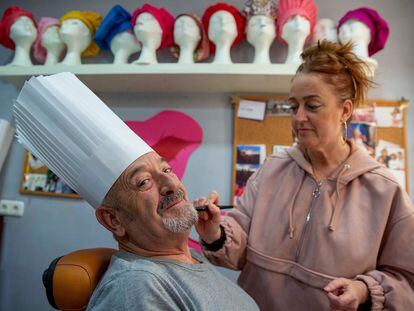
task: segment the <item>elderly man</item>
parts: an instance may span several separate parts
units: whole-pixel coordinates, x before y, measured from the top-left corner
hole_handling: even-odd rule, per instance
[[[253,300],[236,285],[221,275],[202,258],[191,252],[187,243],[190,229],[198,220],[198,215],[188,198],[186,190],[165,160],[156,153],[132,131],[84,85],[71,73],[61,73],[51,76],[33,78],[26,83],[18,97],[14,108],[18,138],[20,142],[73,188],[95,208],[98,221],[113,234],[119,244],[119,251],[112,257],[110,265],[95,291],[88,305],[88,310],[258,310]]]

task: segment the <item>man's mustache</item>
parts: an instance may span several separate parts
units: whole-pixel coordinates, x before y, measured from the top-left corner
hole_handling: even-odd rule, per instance
[[[180,189],[175,192],[175,193],[168,195],[161,199],[158,205],[157,210],[158,213],[162,212],[166,207],[173,205],[178,202],[184,199],[185,193]]]

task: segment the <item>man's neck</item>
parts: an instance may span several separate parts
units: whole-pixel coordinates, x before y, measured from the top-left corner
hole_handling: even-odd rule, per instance
[[[169,259],[178,261],[183,263],[190,264],[198,263],[191,255],[190,249],[188,245],[187,239],[181,243],[176,243],[175,245],[167,246],[162,246],[154,245],[150,247],[148,246],[139,245],[130,241],[118,241],[119,249],[127,251],[135,254],[139,256],[151,258],[156,259]]]

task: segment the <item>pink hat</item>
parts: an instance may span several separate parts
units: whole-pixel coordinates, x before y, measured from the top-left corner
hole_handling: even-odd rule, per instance
[[[278,5],[277,33],[277,37],[284,43],[287,44],[281,37],[281,31],[284,24],[292,17],[298,15],[305,17],[310,23],[310,32],[309,37],[313,33],[313,29],[316,23],[317,17],[317,8],[313,1],[314,0],[279,0]]]
[[[388,24],[378,13],[378,12],[370,8],[362,7],[355,10],[349,11],[342,17],[338,23],[338,30],[342,24],[351,19],[356,19],[367,25],[370,30],[371,34],[371,40],[368,47],[368,53],[370,57],[377,52],[383,49],[385,45],[389,35],[389,28]]]
[[[39,22],[38,25],[38,34],[33,46],[33,55],[36,60],[40,63],[42,64],[45,62],[46,56],[46,50],[41,44],[42,38],[44,33],[48,27],[53,26],[60,26],[60,23],[58,19],[49,17],[42,17]]]
[[[173,37],[174,17],[167,11],[163,8],[158,8],[151,5],[146,2],[142,7],[135,10],[132,15],[131,21],[131,25],[135,28],[137,17],[142,13],[148,13],[154,16],[157,21],[161,27],[163,33],[162,36],[162,40],[159,49],[162,49],[171,46],[173,42]]]
[[[0,44],[10,49],[15,50],[15,45],[13,41],[10,37],[10,29],[16,19],[20,17],[25,16],[30,18],[33,22],[36,27],[36,22],[33,15],[28,11],[24,10],[17,6],[11,6],[5,10],[2,17],[0,21]]]
[[[194,53],[194,60],[195,62],[203,60],[209,57],[210,53],[209,42],[209,40],[203,25],[199,17],[196,15],[192,13],[185,13],[178,15],[175,20],[175,21],[182,16],[187,16],[192,18],[195,22],[199,28],[201,37],[200,41],[197,46]],[[173,44],[171,48],[172,55],[178,58],[180,53],[180,48],[175,44]]]

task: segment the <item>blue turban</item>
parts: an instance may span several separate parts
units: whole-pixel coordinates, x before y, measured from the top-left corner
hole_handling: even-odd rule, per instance
[[[115,5],[109,12],[103,20],[100,26],[94,35],[94,39],[101,49],[109,49],[111,40],[118,34],[127,30],[133,29],[130,22],[132,16],[124,8],[119,5]]]

